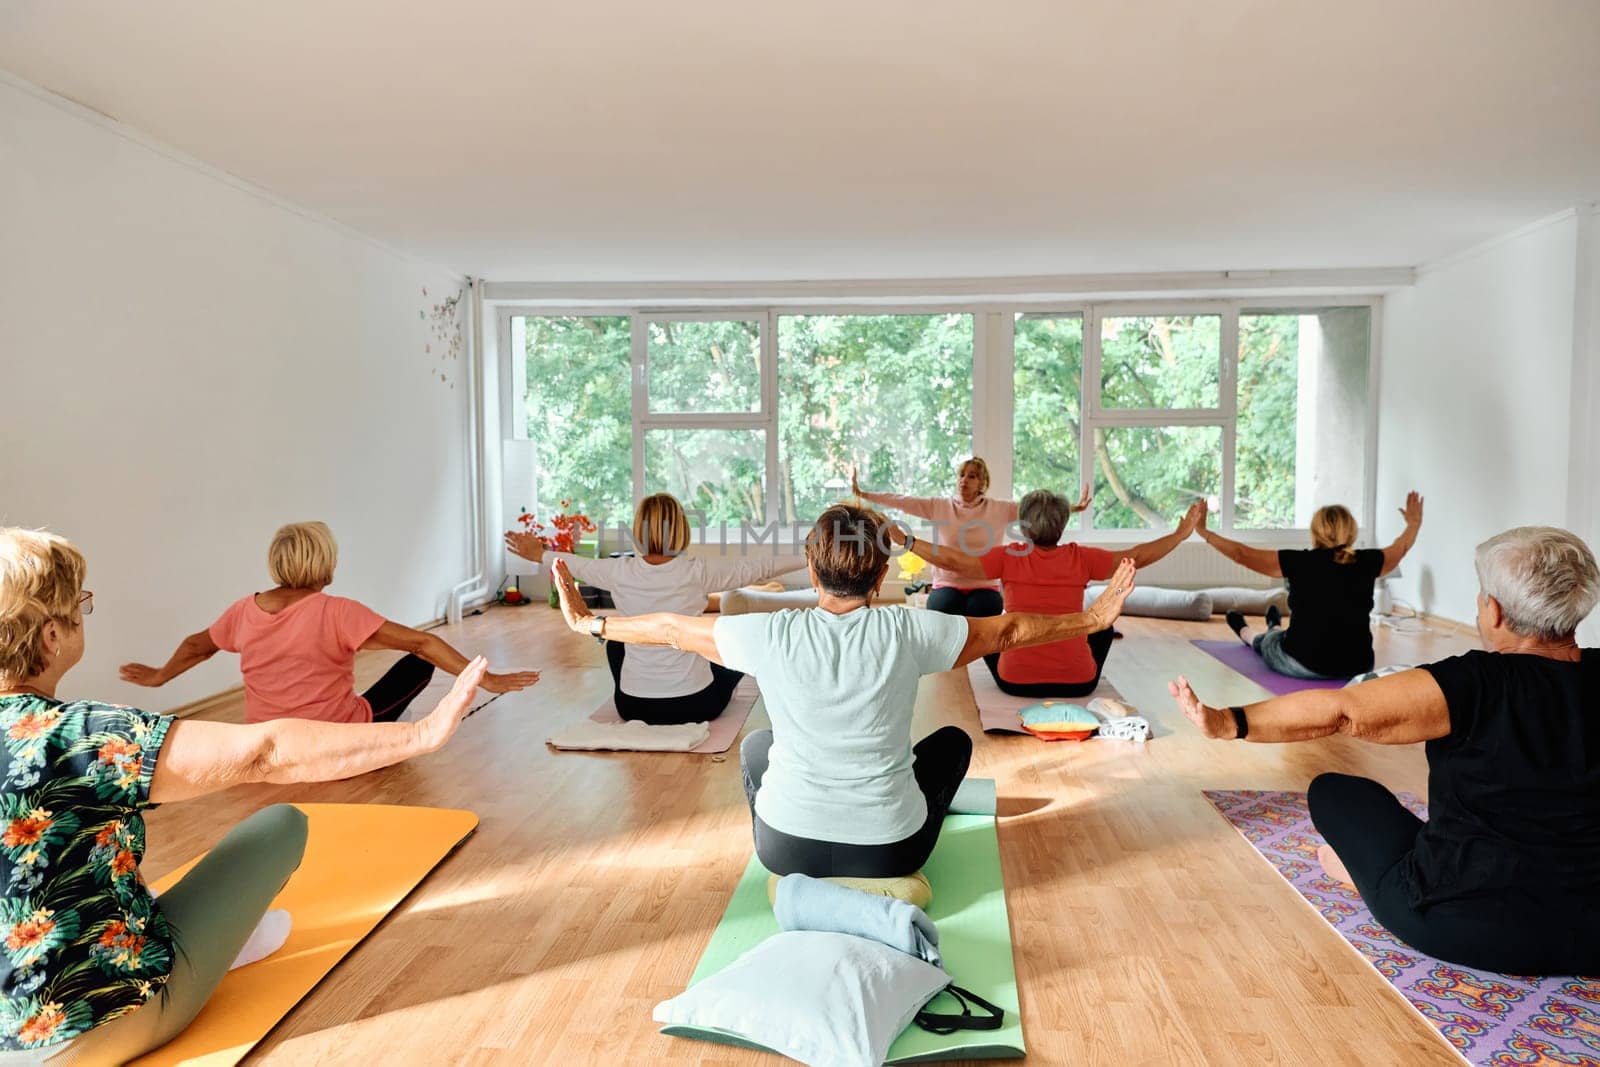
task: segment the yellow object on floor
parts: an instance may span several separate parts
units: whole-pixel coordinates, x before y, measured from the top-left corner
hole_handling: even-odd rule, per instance
[[[910,875],[890,878],[832,877],[822,879],[847,888],[904,901],[920,908],[926,908],[934,898],[930,882],[921,870]],[[773,874],[768,878],[767,892],[769,903],[775,904],[777,888],[781,876]]]
[[[477,814],[463,810],[364,804],[299,804],[310,822],[303,862],[271,906],[289,910],[293,927],[285,945],[266,959],[228,973],[195,1021],[169,1044],[132,1062],[137,1067],[163,1067],[182,1064],[221,1067],[237,1063],[477,827]],[[158,892],[171,887],[200,857],[155,883]]]

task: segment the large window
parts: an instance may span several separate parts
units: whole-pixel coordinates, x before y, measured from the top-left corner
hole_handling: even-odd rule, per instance
[[[957,462],[972,452],[973,316],[966,314],[930,315],[779,315],[778,322],[780,469],[779,517],[783,523],[809,522],[826,506],[848,496],[849,470],[858,468],[862,486],[915,495],[948,494]]]
[[[1093,484],[1092,506],[1081,522],[1094,529],[1120,531],[1166,528],[1195,500],[1207,500],[1216,526],[1243,530],[1305,527],[1317,506],[1340,501],[1360,513],[1365,499],[1371,307],[1254,308],[1220,304],[1209,306],[1091,306],[1080,312],[1029,312],[1013,316],[1013,490],[1018,494],[1045,487],[1075,498],[1080,484]]]
[[[1365,486],[1371,330],[1371,309],[1362,307],[1245,311],[1239,315],[1237,433],[1233,524],[1240,528],[1305,528],[1318,506],[1341,502],[1360,515]]]
[[[1018,497],[1032,490],[1047,488],[1076,497],[1073,491],[1085,475],[1079,461],[1083,359],[1083,320],[1081,315],[1025,314],[1016,317],[1014,328],[1013,435],[1013,488]]]
[[[1218,529],[1304,529],[1316,507],[1336,501],[1365,512],[1372,306],[1171,301],[1157,304],[1113,303],[1024,312],[995,308],[674,311],[585,314],[501,313],[520,405],[510,412],[517,435],[531,442],[532,485],[506,485],[508,503],[551,513],[564,500],[610,524],[629,521],[635,500],[648,492],[671,491],[710,525],[807,524],[827,504],[847,497],[852,467],[867,488],[919,495],[948,494],[958,461],[976,451],[1000,471],[995,496],[1047,488],[1076,499],[1081,486],[1092,486],[1092,504],[1076,524],[1111,535],[1168,528],[1195,499],[1208,500]],[[986,371],[1009,342],[1011,381],[995,381]],[[1004,412],[1009,398],[1010,425],[974,417],[977,411]]]
[[[633,489],[629,460],[632,438],[630,367],[631,328],[628,316],[513,316],[509,321],[509,340],[514,356],[521,360],[521,415],[513,409],[514,435],[532,443],[534,475],[531,484],[508,484],[505,488],[511,507],[533,509],[543,518],[557,510],[562,499],[598,518],[632,515]]]

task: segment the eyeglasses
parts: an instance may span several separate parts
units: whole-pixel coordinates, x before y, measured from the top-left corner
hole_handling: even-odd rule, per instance
[[[81,592],[77,604],[80,615],[85,616],[92,614],[94,605],[92,592],[86,590]]]

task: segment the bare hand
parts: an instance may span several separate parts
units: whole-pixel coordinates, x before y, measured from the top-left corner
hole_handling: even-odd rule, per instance
[[[505,548],[513,554],[537,564],[541,562],[545,549],[544,545],[537,534],[525,531],[508,531],[504,536]]]
[[[850,488],[852,495],[859,496],[861,492],[859,486],[857,478],[857,469],[852,466],[850,478]]]
[[[1186,717],[1198,727],[1205,737],[1215,739],[1234,739],[1237,735],[1236,723],[1227,709],[1209,707],[1200,701],[1186,678],[1180,675],[1176,681],[1169,683],[1169,690]]]
[[[540,680],[539,671],[524,671],[504,674],[485,673],[480,686],[490,692],[496,694],[519,691],[535,684]]]
[[[1131,558],[1123,558],[1109,580],[1107,586],[1095,600],[1089,611],[1100,624],[1099,629],[1109,628],[1120,615],[1125,601],[1134,586],[1136,568]]]
[[[473,699],[487,671],[487,659],[480,656],[473,659],[459,675],[451,689],[417,725],[427,731],[433,748],[443,747],[463,720],[470,712]]]
[[[1416,528],[1421,526],[1423,519],[1423,497],[1414,491],[1410,491],[1407,496],[1405,505],[1399,510],[1405,521],[1407,527]]]
[[[552,565],[552,580],[558,592],[563,617],[570,629],[576,632],[589,633],[589,622],[593,615],[578,590],[576,581],[569,570],[562,561],[558,560]]]
[[[1092,499],[1092,491],[1090,485],[1084,483],[1079,500],[1075,505],[1069,505],[1069,513],[1076,513],[1087,510]]]
[[[119,675],[123,681],[146,687],[158,687],[164,684],[166,680],[158,668],[136,663],[123,664],[119,671]]]
[[[1205,526],[1208,510],[1207,502],[1203,498],[1194,502],[1187,510],[1178,525],[1178,530],[1186,538]]]
[[[889,539],[894,545],[905,546],[907,538],[907,532],[900,522],[896,521],[887,524],[886,531]]]

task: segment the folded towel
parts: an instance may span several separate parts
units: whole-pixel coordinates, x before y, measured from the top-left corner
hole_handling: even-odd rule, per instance
[[[921,909],[904,901],[870,894],[800,874],[792,874],[780,879],[773,911],[783,931],[806,930],[849,934],[874,940],[937,966],[943,966],[938,949],[938,930]]]
[[[636,721],[625,721],[614,723],[599,723],[584,719],[561,728],[547,738],[547,743],[556,749],[579,750],[688,751],[709,739],[710,731],[707,722],[677,725],[654,725]]]

